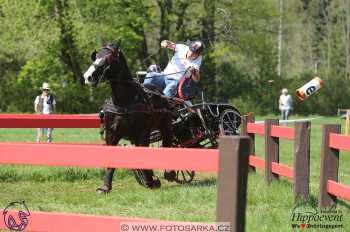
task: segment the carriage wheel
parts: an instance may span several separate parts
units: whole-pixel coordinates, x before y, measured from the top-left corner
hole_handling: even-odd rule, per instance
[[[220,134],[223,135],[238,135],[239,133],[239,128],[241,121],[241,116],[237,111],[230,109],[226,109],[220,114],[219,123]]]
[[[138,169],[134,169],[131,171],[133,171],[135,178],[139,184],[145,187],[147,187],[147,183],[146,178],[143,172],[141,171],[143,170]]]
[[[178,170],[176,172],[175,182],[179,184],[187,184],[191,182],[192,182],[193,179],[195,175],[195,172],[194,171],[190,171],[184,170],[186,171]]]

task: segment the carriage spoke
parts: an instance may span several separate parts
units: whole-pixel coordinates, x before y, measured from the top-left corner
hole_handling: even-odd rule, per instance
[[[233,130],[233,129],[229,123],[225,121],[222,122],[226,125],[228,126],[226,127],[228,127]]]
[[[147,182],[145,177],[142,171],[143,170],[138,169],[134,169],[132,170],[137,181],[140,185],[147,187]]]
[[[235,118],[236,120],[236,115],[233,115],[234,119],[233,121],[231,118],[229,113],[228,116],[231,122],[236,122],[236,121]]]
[[[223,123],[227,126],[225,127],[224,125],[224,131],[226,129],[227,130],[231,130],[229,131],[233,132],[235,131],[235,127],[233,126],[232,128],[232,126],[229,122],[223,121]]]
[[[180,170],[176,171],[176,177],[175,181],[180,184],[185,184],[190,183],[193,179],[195,175],[195,172],[193,171],[187,171],[189,170],[185,171]]]
[[[240,124],[240,117],[239,113],[233,110],[229,109],[227,109],[221,113],[220,120],[220,124],[219,124],[221,132],[222,133],[225,135],[235,135],[239,132],[237,131]]]
[[[233,119],[232,120],[230,115],[228,115],[229,119],[229,121],[233,124],[237,123],[238,121],[236,115],[233,115]]]
[[[228,119],[227,121],[229,122],[232,122],[236,120],[232,120],[229,114],[226,115]]]
[[[182,177],[183,175],[183,179],[186,183],[186,179],[187,180],[185,176],[184,171],[181,171]]]
[[[231,118],[229,114],[227,115],[229,119],[229,122],[231,122],[231,124],[235,125],[236,122],[237,124],[237,120],[233,120]],[[236,118],[234,114],[234,119]]]
[[[193,172],[191,171],[185,171],[187,172],[189,176],[193,176]]]

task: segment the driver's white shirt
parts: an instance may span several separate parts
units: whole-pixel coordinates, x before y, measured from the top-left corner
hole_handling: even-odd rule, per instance
[[[175,52],[171,60],[166,67],[163,72],[166,78],[171,79],[180,80],[183,75],[184,75],[186,70],[190,67],[194,67],[195,69],[199,70],[201,65],[202,60],[202,56],[197,57],[195,60],[190,60],[186,58],[186,55],[189,48],[187,45],[181,44],[176,44],[175,51]],[[172,74],[172,73],[176,73],[177,74]],[[172,75],[167,75],[167,74],[171,74]],[[182,73],[177,73],[180,72]]]

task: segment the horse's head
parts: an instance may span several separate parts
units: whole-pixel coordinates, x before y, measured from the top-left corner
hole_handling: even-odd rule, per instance
[[[98,83],[103,80],[111,80],[112,77],[118,73],[120,69],[118,68],[120,61],[121,52],[119,46],[115,44],[108,44],[104,46],[98,53],[96,50],[91,54],[91,60],[94,62],[90,66],[88,70],[84,74],[85,84],[90,84],[93,86],[97,86]]]

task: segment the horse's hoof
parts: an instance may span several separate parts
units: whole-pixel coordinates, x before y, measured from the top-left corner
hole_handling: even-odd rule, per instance
[[[106,186],[102,186],[102,187],[96,189],[96,192],[100,194],[106,194],[110,192],[111,190],[112,189]]]
[[[154,179],[156,180],[151,181],[153,182],[147,183],[147,186],[151,189],[156,189],[161,187],[161,183],[159,179]]]
[[[176,172],[173,170],[169,171],[164,171],[164,179],[165,179],[170,182],[171,182],[175,181],[176,177]]]

